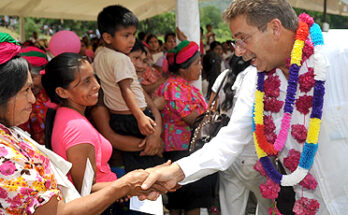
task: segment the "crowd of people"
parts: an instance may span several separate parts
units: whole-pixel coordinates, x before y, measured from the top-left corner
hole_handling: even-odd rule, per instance
[[[132,196],[153,200],[166,193],[167,199],[164,204],[171,215],[200,215],[200,208],[209,208],[211,213],[227,215],[232,214],[245,214],[248,203],[252,202],[251,193],[256,197],[254,214],[344,214],[348,204],[348,193],[345,179],[348,169],[344,162],[347,152],[347,86],[344,82],[343,71],[330,71],[329,64],[339,64],[338,58],[327,58],[336,51],[326,49],[320,28],[308,14],[297,16],[287,0],[234,0],[223,14],[235,40],[220,42],[216,40],[212,25],[207,25],[205,35],[202,27],[200,44],[193,42],[179,29],[165,34],[163,43],[157,36],[144,31],[137,33],[138,19],[129,9],[119,5],[106,6],[99,14],[97,21],[101,38],[84,36],[80,39],[81,47],[78,52],[67,51],[54,56],[45,41],[39,40],[36,34],[29,40],[20,44],[8,34],[0,33],[0,214],[146,214],[141,212],[124,209]],[[193,130],[199,118],[210,109],[227,116],[229,123],[201,149],[191,154],[189,150]],[[191,83],[201,77],[202,81],[201,89]],[[87,192],[84,183],[92,180],[92,186]],[[94,174],[90,176],[85,175],[89,167]]]

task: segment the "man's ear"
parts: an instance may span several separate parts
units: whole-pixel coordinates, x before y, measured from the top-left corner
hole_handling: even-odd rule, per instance
[[[111,44],[112,39],[112,35],[106,32],[105,31],[102,35],[103,40],[108,44]]]
[[[282,30],[283,27],[281,21],[278,19],[274,19],[269,22],[269,26],[273,37],[274,37],[275,40],[279,40]]]
[[[69,94],[70,95],[68,91],[65,89],[61,87],[57,87],[55,90],[56,94],[60,97],[64,99],[65,99],[69,98]]]

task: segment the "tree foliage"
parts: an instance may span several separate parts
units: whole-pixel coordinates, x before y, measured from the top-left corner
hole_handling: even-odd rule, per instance
[[[157,35],[157,36],[166,34],[168,32],[175,32],[176,23],[175,16],[175,11],[171,11],[166,13],[159,15],[153,17],[142,21],[139,24],[138,28],[138,32],[142,31],[148,33]]]
[[[206,32],[206,28],[204,27],[208,24],[211,24],[213,28],[213,31],[216,35],[216,40],[222,42],[231,39],[231,34],[228,25],[224,22],[222,18],[222,14],[220,9],[214,6],[210,5],[203,7],[200,8],[200,20],[201,26],[204,30],[204,34]]]

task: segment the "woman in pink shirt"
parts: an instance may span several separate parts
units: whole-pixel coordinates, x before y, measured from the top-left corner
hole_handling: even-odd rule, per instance
[[[42,78],[42,83],[51,101],[59,105],[55,113],[51,111],[47,115],[46,147],[53,149],[59,155],[73,164],[69,174],[69,178],[80,193],[82,185],[87,158],[90,160],[95,173],[95,182],[110,182],[117,179],[116,175],[112,172],[108,164],[110,158],[112,153],[112,146],[109,141],[102,136],[92,125],[85,116],[86,107],[96,105],[98,98],[98,91],[100,87],[94,75],[93,69],[89,63],[78,54],[70,53],[64,53],[52,59],[46,66],[46,73]],[[98,190],[98,184],[92,188]]]

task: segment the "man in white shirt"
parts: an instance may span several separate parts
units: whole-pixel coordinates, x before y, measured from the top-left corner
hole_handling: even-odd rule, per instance
[[[328,71],[322,121],[319,138],[319,148],[316,154],[310,173],[316,178],[318,185],[314,191],[295,186],[296,199],[303,197],[316,199],[320,204],[317,214],[325,215],[330,214],[346,214],[348,210],[348,167],[346,159],[348,152],[348,87],[347,83],[348,75],[344,71],[348,64],[346,60],[348,53],[347,45],[341,43],[339,52],[333,48],[327,49],[327,53],[331,65],[337,66]],[[244,49],[243,57],[251,59],[258,71],[269,71],[275,68],[280,68],[276,72],[280,79],[280,100],[284,101],[286,93],[288,72],[285,65],[291,54],[298,25],[298,18],[288,2],[284,0],[234,0],[229,8],[225,13],[225,17],[229,22],[233,37],[238,40],[237,45]],[[248,73],[242,86],[229,124],[220,130],[217,136],[200,150],[195,153],[172,164],[152,169],[149,177],[141,188],[146,189],[156,181],[162,183],[168,188],[174,187],[177,183],[184,184],[195,181],[200,178],[218,171],[226,170],[237,158],[252,139],[252,111],[256,82],[256,74]],[[289,137],[286,142],[284,149],[277,156],[282,163],[291,148],[302,152],[302,145],[298,144],[293,138]],[[309,67],[313,67],[314,59],[310,58],[302,66],[299,73],[302,74],[307,71]],[[273,116],[276,127],[276,133],[278,133],[283,112],[281,111]],[[294,111],[291,123],[303,120],[303,116]]]

